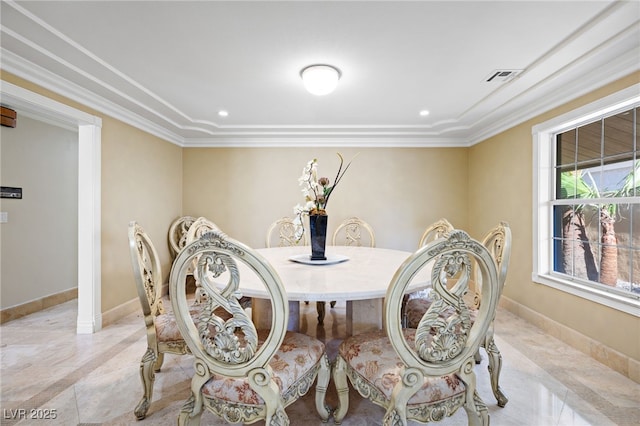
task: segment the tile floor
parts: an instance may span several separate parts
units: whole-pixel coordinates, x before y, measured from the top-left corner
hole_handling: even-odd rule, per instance
[[[163,370],[156,375],[154,398],[147,419],[137,422],[132,412],[142,393],[138,371],[139,361],[146,348],[142,314],[132,314],[92,335],[75,335],[76,299],[62,304],[0,326],[1,369],[0,373],[2,425],[172,425],[183,402],[188,396],[192,367],[189,357],[166,356]],[[500,384],[510,401],[504,409],[497,406],[489,385],[486,358],[477,367],[479,392],[489,407],[491,424],[495,426],[610,425],[640,425],[640,385],[602,365],[504,310],[499,310],[496,322],[496,342],[502,353],[504,362]],[[344,306],[328,309],[324,327],[317,327],[314,303],[302,306],[302,330],[326,341],[329,351],[334,353],[341,337],[345,335]],[[350,409],[342,425],[349,426],[381,425],[382,409],[361,398],[352,389]],[[287,409],[292,425],[322,425],[316,414],[313,397],[310,393]],[[444,425],[467,425],[465,410],[460,411],[440,423]],[[225,424],[209,413],[204,413],[202,425],[220,425]],[[31,414],[50,415],[55,412],[56,419],[31,419]],[[329,404],[336,404],[335,390],[328,395]]]

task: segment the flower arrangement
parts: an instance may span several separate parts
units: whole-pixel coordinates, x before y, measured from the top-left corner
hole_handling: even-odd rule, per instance
[[[326,208],[331,195],[351,164],[351,160],[343,169],[344,159],[340,153],[336,153],[340,159],[340,163],[333,185],[327,176],[318,178],[318,163],[317,159],[313,159],[308,162],[304,168],[302,174],[298,180],[305,201],[305,205],[297,204],[294,208],[294,224],[296,227],[296,236],[298,240],[303,237],[304,229],[302,218],[305,215],[326,215]]]

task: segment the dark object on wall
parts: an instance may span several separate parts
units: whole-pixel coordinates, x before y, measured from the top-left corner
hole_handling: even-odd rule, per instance
[[[7,127],[15,128],[17,121],[17,113],[13,110],[3,106],[0,107],[1,111],[1,125]]]
[[[2,186],[4,187],[0,187],[0,198],[22,199],[22,188],[12,187],[6,187]]]

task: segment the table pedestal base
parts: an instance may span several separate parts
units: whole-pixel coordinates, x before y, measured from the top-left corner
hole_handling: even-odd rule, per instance
[[[380,330],[383,325],[383,299],[368,299],[364,300],[346,301],[346,317],[347,315],[346,331],[349,336],[366,332]]]
[[[271,329],[272,316],[271,303],[270,301],[266,299],[252,298],[252,320],[257,329]],[[299,331],[300,317],[300,301],[289,301],[289,317],[287,326],[287,330],[294,331]]]
[[[346,301],[346,329],[347,335],[352,335],[370,331],[380,330],[383,326],[383,299],[369,299],[365,300]],[[252,300],[252,318],[257,329],[270,329],[272,319],[270,301],[253,297]],[[291,331],[300,331],[300,301],[289,301],[289,319],[287,329]]]

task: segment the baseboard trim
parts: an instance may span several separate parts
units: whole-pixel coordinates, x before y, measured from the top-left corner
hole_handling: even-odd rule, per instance
[[[539,313],[523,305],[508,298],[503,295],[500,300],[500,306],[506,310],[536,326],[548,334],[563,341],[567,344],[617,372],[627,377],[636,382],[640,383],[640,362],[605,345],[600,342],[582,334]]]
[[[128,315],[137,311],[142,315],[139,298],[135,296],[135,298],[121,304],[107,311],[102,314],[102,326],[104,327],[114,323]]]
[[[73,299],[77,299],[78,295],[78,288],[72,288],[64,291],[46,296],[21,304],[10,307],[0,310],[0,325],[8,322],[42,310],[68,301]]]

